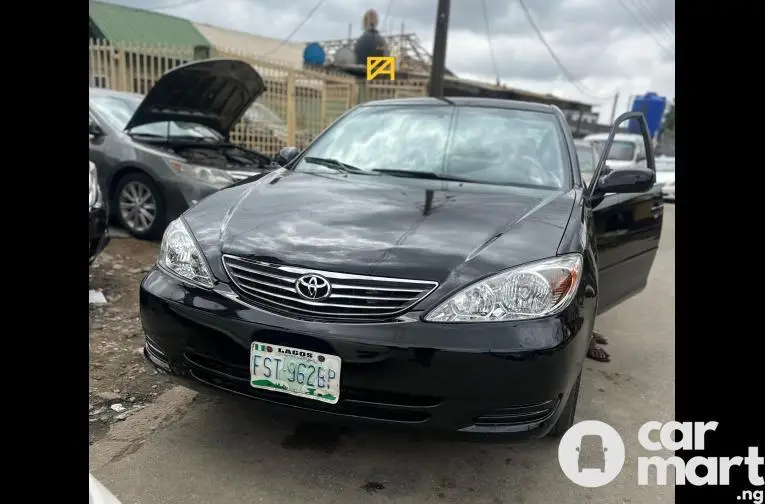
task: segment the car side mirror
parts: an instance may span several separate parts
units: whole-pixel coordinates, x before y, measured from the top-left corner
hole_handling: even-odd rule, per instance
[[[592,178],[593,182],[586,190],[586,196],[593,208],[602,201],[606,193],[640,193],[650,190],[656,182],[656,173],[652,142],[645,116],[640,112],[628,112],[619,116],[612,125],[607,139],[602,149],[601,157],[596,167]],[[606,162],[619,125],[630,120],[634,121],[638,124],[643,142],[643,147],[640,151],[642,157],[645,161],[645,166],[635,166],[628,168],[622,168],[609,171],[606,167]]]
[[[634,167],[615,170],[602,174],[598,180],[595,188],[596,192],[604,194],[609,193],[639,193],[647,191],[655,184],[655,172],[644,168]]]
[[[104,134],[102,129],[95,123],[90,121],[89,126],[89,135],[91,138],[95,138],[103,135]]]
[[[285,147],[281,149],[275,158],[275,160],[280,166],[284,166],[288,164],[294,160],[298,155],[301,151],[296,147],[289,146],[291,147]]]

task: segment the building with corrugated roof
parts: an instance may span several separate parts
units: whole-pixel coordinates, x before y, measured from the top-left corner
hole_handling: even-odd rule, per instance
[[[217,49],[224,52],[245,54],[252,58],[271,60],[288,67],[299,69],[303,67],[303,54],[306,44],[295,42],[285,42],[281,40],[239,31],[227,29],[207,24],[191,22],[193,26]]]
[[[161,13],[114,4],[90,0],[89,5],[89,38],[109,41],[111,45],[117,46],[121,43],[136,44],[181,46],[188,47],[203,46],[212,47],[210,41],[197,29],[193,23],[185,19]]]

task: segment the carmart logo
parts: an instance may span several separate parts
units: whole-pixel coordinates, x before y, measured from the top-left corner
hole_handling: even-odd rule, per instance
[[[572,426],[564,435],[559,444],[558,457],[562,471],[575,484],[585,487],[601,487],[613,481],[623,468],[625,457],[624,443],[618,432],[606,423],[597,421],[583,421]],[[759,454],[758,446],[752,446],[745,457],[711,457],[695,456],[686,461],[676,455],[666,458],[658,456],[638,456],[638,485],[648,485],[650,469],[655,468],[655,485],[667,485],[669,466],[675,468],[675,485],[689,484],[695,486],[730,484],[730,472],[734,467],[746,466],[749,482],[756,487],[762,487],[765,481],[758,471],[765,461]],[[705,447],[705,436],[719,427],[719,422],[667,422],[649,421],[640,427],[637,440],[645,450],[653,452],[664,450],[675,452],[685,450],[703,451]],[[763,490],[746,490],[736,498],[761,504],[763,500]]]
[[[614,480],[621,472],[625,459],[625,448],[622,438],[614,428],[603,422],[590,420],[577,423],[567,430],[561,439],[558,450],[558,458],[562,471],[571,481],[580,486],[591,488],[604,486]]]

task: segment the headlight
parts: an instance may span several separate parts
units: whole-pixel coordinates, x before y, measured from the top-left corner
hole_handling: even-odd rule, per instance
[[[91,208],[97,204],[100,200],[100,189],[98,184],[97,171],[96,165],[92,162],[89,162],[89,207]]]
[[[580,283],[583,257],[579,254],[569,254],[512,268],[468,286],[452,296],[429,313],[424,320],[431,322],[493,322],[534,319],[553,315],[565,308],[574,296]]]
[[[235,181],[225,170],[188,164],[172,159],[164,159],[169,167],[180,174],[206,183],[218,188],[222,188],[231,184]]]
[[[208,288],[214,287],[213,277],[204,257],[191,234],[182,220],[178,218],[169,224],[164,234],[157,262],[159,266],[189,281]]]

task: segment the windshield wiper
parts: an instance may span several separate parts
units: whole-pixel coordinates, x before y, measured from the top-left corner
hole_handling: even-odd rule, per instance
[[[151,133],[140,132],[126,131],[126,133],[130,136],[139,136],[151,138],[165,138],[165,136]]]
[[[373,172],[387,174],[387,175],[410,178],[414,178],[449,181],[468,182],[478,182],[474,180],[458,177],[432,172],[427,172],[412,170],[390,169],[374,169]]]
[[[321,165],[326,167],[333,168],[339,171],[347,173],[369,174],[369,172],[348,164],[339,161],[335,159],[315,157],[305,157],[303,160],[307,163]]]
[[[167,138],[176,140],[178,139],[182,140],[199,142],[214,143],[218,141],[218,139],[210,137],[197,136],[193,135],[171,135]]]

